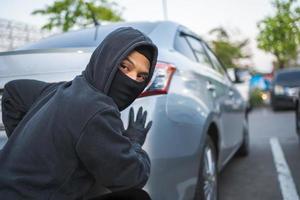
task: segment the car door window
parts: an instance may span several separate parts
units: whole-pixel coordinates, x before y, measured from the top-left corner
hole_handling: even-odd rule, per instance
[[[186,36],[186,38],[194,52],[195,55],[197,59],[197,62],[207,65],[209,65],[211,67],[212,65],[201,43],[201,41],[191,36]]]
[[[193,61],[196,61],[196,59],[192,49],[191,48],[186,39],[186,37],[178,32],[177,37],[176,35],[174,46],[175,50],[176,50],[180,53],[188,58]]]
[[[213,65],[214,69],[224,76],[226,76],[226,72],[222,65],[219,61],[215,55],[205,43],[203,43],[203,47],[204,45],[206,52],[207,50],[207,53],[210,58]]]
[[[202,42],[202,44],[204,47],[213,65],[213,66],[217,72],[219,72],[224,78],[227,82],[231,82],[231,80],[225,69],[219,60],[216,56],[208,46],[206,43]]]

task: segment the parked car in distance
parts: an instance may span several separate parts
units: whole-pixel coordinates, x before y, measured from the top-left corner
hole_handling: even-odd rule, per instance
[[[148,119],[153,121],[153,126],[148,134],[147,139],[143,147],[149,154],[151,161],[151,174],[149,180],[144,188],[154,200],[175,200],[183,199],[216,200],[218,195],[218,174],[233,156],[238,154],[245,157],[248,153],[249,147],[248,124],[246,116],[247,105],[238,91],[228,77],[227,72],[207,44],[196,34],[189,29],[179,24],[168,21],[161,22],[149,22],[119,23],[96,27],[54,36],[26,46],[15,51],[0,53],[0,88],[3,88],[4,84],[13,79],[36,79],[49,82],[53,82],[72,79],[84,69],[89,60],[91,53],[107,34],[119,27],[130,26],[139,30],[148,35],[158,47],[159,51],[158,60],[154,75],[149,85],[141,96],[131,105],[136,109],[142,106],[148,111]],[[126,128],[129,108],[121,112],[122,119]]]
[[[275,75],[273,79],[271,93],[271,106],[274,110],[287,109],[295,109],[296,101],[295,101],[298,96],[299,88],[300,90],[300,68],[286,68],[288,69],[278,70],[275,74]]]

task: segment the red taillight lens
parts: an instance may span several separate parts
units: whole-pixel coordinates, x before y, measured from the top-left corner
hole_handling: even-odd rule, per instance
[[[153,76],[150,82],[144,91],[139,97],[143,97],[148,96],[162,94],[167,94],[171,79],[172,79],[172,76],[176,69],[174,65],[166,63],[158,62],[155,68],[155,70]]]

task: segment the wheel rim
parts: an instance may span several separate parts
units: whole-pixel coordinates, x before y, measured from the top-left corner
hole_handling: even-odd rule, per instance
[[[204,157],[203,175],[204,181],[204,192],[205,200],[216,200],[217,198],[217,184],[216,169],[216,165],[213,153],[213,149],[212,151],[211,147],[208,146],[205,148]]]

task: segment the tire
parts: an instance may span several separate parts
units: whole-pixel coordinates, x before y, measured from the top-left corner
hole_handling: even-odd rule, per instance
[[[218,200],[218,180],[217,159],[217,155],[216,148],[210,136],[207,136],[207,137],[201,157],[200,168],[197,182],[195,196],[194,200]]]
[[[279,109],[275,102],[275,99],[273,99],[274,97],[273,98],[271,93],[270,103],[272,110],[272,111],[277,112]]]
[[[275,112],[281,111],[280,110],[280,108],[274,105],[270,106],[272,107],[272,111]]]
[[[244,122],[243,135],[243,141],[238,151],[237,152],[237,156],[241,157],[245,157],[249,155],[250,149],[250,143],[249,134],[248,125],[247,121]]]

